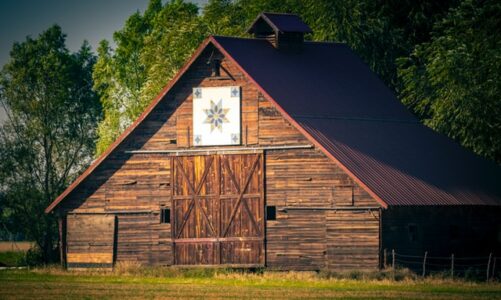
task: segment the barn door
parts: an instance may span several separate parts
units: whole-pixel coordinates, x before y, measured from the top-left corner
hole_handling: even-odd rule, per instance
[[[114,242],[115,226],[116,221],[114,215],[87,215],[69,214],[67,218],[66,256],[68,268],[112,268],[113,264],[115,241]]]
[[[183,265],[194,264],[218,264],[218,253],[217,244],[218,230],[217,226],[218,168],[215,156],[186,156],[186,157],[172,157],[173,199],[173,236],[175,245],[174,252],[175,263]]]
[[[221,242],[220,247],[222,264],[248,265],[257,264],[264,264],[264,211],[263,188],[263,167],[262,154],[254,155],[223,155],[220,157],[221,167],[221,178],[220,214]]]
[[[182,265],[211,265],[220,264],[243,265],[262,265],[264,261],[264,212],[262,162],[262,154],[245,154],[241,155],[219,155],[172,157],[173,232],[174,256],[175,264]]]

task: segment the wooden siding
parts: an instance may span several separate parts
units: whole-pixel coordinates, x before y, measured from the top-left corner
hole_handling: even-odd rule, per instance
[[[326,216],[327,230],[327,269],[337,270],[352,269],[375,269],[379,264],[379,211],[329,211]]]
[[[377,268],[379,255],[379,223],[374,215],[379,213],[366,210],[319,210],[314,208],[354,207],[377,207],[376,201],[355,184],[343,171],[317,150],[307,149],[305,150],[273,151],[266,154],[266,204],[277,206],[277,221],[267,221],[267,266],[278,269],[287,268],[304,270],[364,268],[364,269]],[[352,260],[348,252],[354,254]]]
[[[283,118],[277,110],[229,60],[223,59],[221,77],[210,78],[211,71],[206,62],[212,51],[210,46],[156,108],[136,129],[84,182],[71,193],[58,209],[60,213],[111,213],[117,216],[117,240],[116,261],[136,261],[146,264],[170,265],[174,262],[170,224],[160,224],[160,207],[172,207],[171,154],[128,154],[125,150],[180,150],[193,148],[190,138],[191,132],[192,87],[201,87],[237,85],[242,87],[242,146],[265,146],[306,145],[311,144],[296,128]],[[307,270],[329,268],[339,269],[349,267],[376,268],[379,249],[379,231],[374,229],[377,225],[374,214],[365,209],[344,211],[318,210],[314,208],[357,207],[379,207],[377,203],[346,174],[319,150],[312,148],[291,150],[269,150],[264,153],[265,191],[265,205],[277,206],[277,221],[266,221],[266,265],[272,268]],[[254,247],[250,242],[238,245],[239,249]],[[227,253],[238,250],[228,242]],[[345,243],[344,251],[336,250],[340,243]],[[356,253],[350,260],[349,251]]]

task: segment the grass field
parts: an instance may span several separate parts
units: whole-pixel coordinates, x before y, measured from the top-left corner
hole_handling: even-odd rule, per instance
[[[81,299],[102,298],[107,299],[128,298],[145,299],[172,298],[243,298],[247,299],[264,298],[293,298],[297,299],[316,298],[365,299],[501,299],[501,283],[477,283],[434,279],[393,281],[387,280],[368,280],[326,279],[314,273],[296,272],[289,273],[267,272],[260,274],[187,272],[169,273],[171,277],[143,274],[133,274],[70,272],[52,268],[29,270],[0,270],[0,299]]]
[[[0,252],[0,267],[11,267],[22,266],[26,265],[25,254],[25,252],[19,251],[7,251],[5,252]]]
[[[26,252],[33,246],[33,242],[12,242],[0,241],[0,267],[4,267],[25,266],[26,264]]]

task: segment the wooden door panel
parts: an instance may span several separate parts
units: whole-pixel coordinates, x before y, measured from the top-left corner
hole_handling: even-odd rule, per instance
[[[261,225],[263,221],[262,209],[260,207],[262,202],[260,198],[249,198],[245,197],[241,202],[232,219],[231,218],[235,205],[237,205],[237,198],[223,199],[220,202],[220,213],[221,211],[220,219],[222,231],[221,233],[221,237],[257,237],[262,235]]]
[[[194,186],[199,188],[196,194],[200,196],[212,195],[216,195],[217,186],[216,161],[215,163],[216,157],[214,156],[193,156],[194,162]]]
[[[187,196],[191,195],[190,184],[194,182],[194,173],[193,175],[194,167],[194,161],[188,157],[174,157],[173,160],[172,176],[175,183],[173,186],[173,195],[176,196],[180,195]]]
[[[215,157],[213,156],[189,156],[185,157],[173,157],[173,172],[172,176],[174,180],[175,186],[173,186],[173,196],[190,196],[194,194],[201,196],[206,195],[215,195],[217,187],[217,179]]]
[[[187,210],[190,208],[187,200],[176,200],[176,208],[174,217],[176,218],[176,227],[175,238],[198,238],[217,237],[217,228],[214,215],[215,210],[213,207],[215,200],[208,198],[210,199],[200,199],[198,200],[200,204],[192,204],[191,211]]]
[[[212,243],[208,242],[208,243],[176,243],[175,260],[176,264],[181,265],[213,265],[217,264],[219,253],[218,255],[217,243],[213,242]]]
[[[67,217],[67,243],[66,252],[68,268],[86,268],[90,267],[107,268],[111,268],[113,264],[113,256],[115,244],[114,236],[115,232],[115,216],[111,215],[75,215],[69,214]]]
[[[217,185],[216,176],[217,170],[214,156],[189,156],[185,157],[172,157],[173,181],[172,187],[173,191],[174,233],[174,238],[196,238],[217,237],[217,229],[214,211],[216,211],[217,200],[215,190],[217,190]]]
[[[249,177],[250,179],[244,194],[256,194],[260,193],[263,185],[262,182],[261,155],[221,155],[221,195],[237,195],[240,193]],[[255,162],[257,165],[253,166]]]
[[[263,183],[263,163],[262,154],[245,154],[241,155],[218,155],[173,157],[172,161],[173,229],[174,256],[176,264],[229,264],[256,265],[264,263],[264,206]]]
[[[242,265],[257,265],[264,260],[264,247],[262,241],[233,241],[229,242],[221,242],[221,264]]]

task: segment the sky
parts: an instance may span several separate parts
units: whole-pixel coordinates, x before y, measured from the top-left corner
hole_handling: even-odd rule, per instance
[[[43,31],[52,25],[58,23],[62,28],[63,32],[67,34],[66,44],[71,51],[77,51],[84,40],[88,41],[95,50],[100,40],[106,39],[111,41],[113,33],[123,27],[127,17],[137,11],[144,11],[148,4],[149,0],[0,0],[0,67],[7,63],[13,42],[22,42],[29,35],[35,38]],[[205,4],[208,0],[191,0],[201,7]],[[0,109],[0,124],[5,118],[5,112]]]

